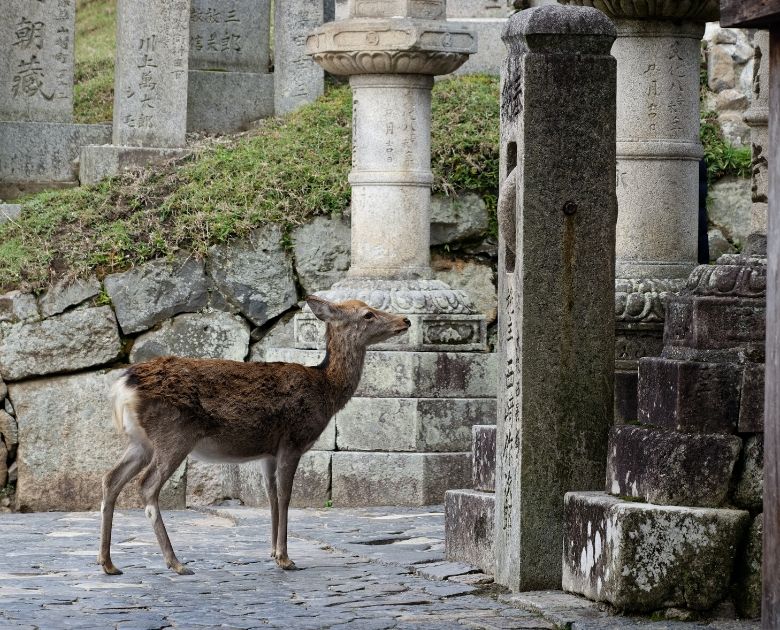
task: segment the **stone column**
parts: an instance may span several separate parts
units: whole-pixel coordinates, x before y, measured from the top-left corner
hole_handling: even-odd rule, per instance
[[[514,590],[560,589],[561,585],[561,545],[563,537],[563,496],[568,490],[602,488],[605,471],[607,433],[612,420],[614,353],[614,253],[617,206],[614,183],[616,61],[608,54],[615,39],[615,28],[603,14],[593,8],[573,8],[550,5],[526,10],[511,17],[503,37],[509,50],[502,87],[502,161],[504,174],[516,173],[502,184],[517,189],[501,193],[515,199],[512,215],[502,226],[500,259],[500,391],[496,444],[495,581]]]
[[[276,0],[274,18],[274,79],[275,89],[274,93],[275,111],[277,115],[288,113],[307,103],[311,102],[324,93],[324,72],[307,54],[306,43],[309,33],[323,24],[324,18],[324,9],[323,0]]]
[[[616,287],[615,308],[617,321],[615,414],[618,421],[636,421],[638,358],[661,354],[665,303],[668,297],[682,288],[688,275],[697,263],[698,205],[698,163],[703,154],[699,138],[699,77],[700,43],[706,21],[718,20],[718,0],[694,0],[682,3],[663,2],[586,0],[560,0],[561,4],[597,7],[616,23],[618,36],[612,52],[618,61],[617,156],[616,182],[619,208],[616,247]]]
[[[52,188],[78,184],[73,164],[82,143],[106,141],[110,131],[104,126],[72,124],[73,107],[75,14],[75,0],[9,0],[3,4],[4,19],[0,25],[0,198],[11,198],[43,188]]]
[[[88,146],[81,149],[81,184],[90,184],[130,168],[143,166],[184,154],[187,107],[189,27],[190,0],[173,0],[163,3],[152,0],[119,0],[117,7],[117,47],[113,120],[113,145]]]
[[[769,101],[769,31],[757,31],[754,42],[756,50],[754,65],[754,74],[751,106],[744,115],[744,119],[751,129],[752,163],[752,195],[751,234],[748,238],[748,247],[758,246],[765,254],[767,226],[768,188],[768,165],[767,158],[769,139],[768,135]]]
[[[217,133],[229,133],[243,130],[253,121],[274,115],[274,79],[270,71],[270,0],[192,0],[190,19],[189,81],[187,115],[187,129]]]

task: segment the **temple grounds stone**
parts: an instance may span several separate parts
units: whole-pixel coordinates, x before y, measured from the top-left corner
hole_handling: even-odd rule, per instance
[[[496,448],[496,425],[475,425],[472,429],[473,486],[477,491],[495,492]]]
[[[764,436],[762,432],[745,438],[744,445],[737,471],[733,497],[734,504],[740,508],[750,510],[754,512],[763,510],[763,496],[764,444]]]
[[[18,290],[14,290],[7,293],[0,295],[0,323],[7,322],[11,323],[38,318],[39,314],[35,299],[32,294],[23,292]]]
[[[187,113],[187,130],[211,133],[233,133],[247,129],[253,121],[274,116],[274,75],[269,73],[249,72],[231,72],[190,70],[189,81]]]
[[[761,576],[763,525],[763,514],[759,514],[752,521],[748,534],[746,551],[738,564],[737,569],[738,580],[735,592],[735,602],[738,612],[745,617],[755,619],[761,616],[762,583]]]
[[[494,523],[495,495],[491,492],[458,490],[445,492],[445,551],[447,559],[465,562],[480,568],[485,573],[492,574],[494,570]]]
[[[101,502],[101,477],[114,465],[124,449],[124,441],[116,432],[113,426],[109,401],[109,388],[122,371],[117,370],[108,372],[95,372],[78,375],[32,380],[9,385],[9,396],[13,402],[19,427],[17,509],[23,511],[56,510],[97,510]],[[167,484],[160,499],[169,507],[184,507],[185,487],[182,467]],[[120,497],[119,504],[129,507],[143,506],[135,480]]]
[[[323,217],[316,217],[313,221],[294,229],[292,235],[293,247],[299,280],[305,292],[310,293],[326,289],[342,278],[349,268],[350,256],[350,225],[348,220]]]
[[[742,447],[742,442],[737,436],[705,434],[682,434],[675,431],[660,431],[631,426],[618,426],[613,428],[610,435],[606,491],[622,497],[629,497],[653,504],[705,507],[721,507],[726,500],[733,471]]]
[[[165,3],[159,3],[152,0],[120,0],[117,5],[117,50],[115,74],[112,146],[107,147],[85,146],[81,152],[81,183],[94,183],[106,176],[116,174],[123,169],[147,164],[184,154],[186,128],[190,3],[186,0],[171,0]]]
[[[601,493],[577,492],[565,496],[566,522],[564,545],[563,588],[594,600],[608,602],[619,609],[651,611],[664,607],[681,606],[697,610],[706,610],[718,603],[727,593],[738,548],[751,520],[748,511],[662,506],[622,501]]]
[[[598,9],[549,6],[526,10],[511,17],[502,36],[508,48],[502,101],[501,176],[504,180],[516,165],[516,191],[504,183],[501,195],[516,200],[507,204],[510,215],[502,226],[499,263],[499,339],[500,371],[496,484],[496,582],[517,591],[559,587],[561,578],[560,543],[563,533],[563,495],[570,490],[603,488],[608,428],[612,422],[614,355],[614,244],[617,209],[614,178],[616,61],[608,54],[616,35],[613,24]]]
[[[6,381],[18,380],[32,376],[77,370],[108,363],[116,359],[122,350],[115,317],[111,307],[78,309],[37,322],[22,322],[10,325],[4,324],[0,329],[0,373]]]
[[[306,53],[306,43],[310,33],[323,24],[324,16],[323,0],[309,0],[302,2],[295,0],[276,0],[274,7],[274,90],[275,114],[280,115],[293,111],[302,105],[314,100],[324,93],[324,72]]]
[[[102,286],[95,276],[84,279],[78,278],[74,279],[62,278],[56,281],[38,300],[42,317],[50,317],[97,296],[101,290]]]
[[[4,18],[0,27],[0,121],[71,122],[73,109],[73,90],[76,0],[40,0],[33,2],[22,0],[10,0],[3,5]]]

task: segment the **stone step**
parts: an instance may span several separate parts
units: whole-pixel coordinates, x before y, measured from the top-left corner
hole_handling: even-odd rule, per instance
[[[494,574],[494,524],[495,494],[470,490],[449,490],[445,496],[445,524],[446,556],[448,560],[465,562],[480,568],[483,572],[490,575]]]
[[[496,353],[448,352],[368,351],[366,357],[363,374],[355,396],[362,397],[470,398],[496,398]],[[305,365],[318,365],[324,357],[324,350],[303,350],[287,348],[268,348],[265,353],[264,360],[293,362]]]
[[[736,554],[745,537],[750,520],[749,512],[739,510],[662,506],[623,501],[604,493],[592,492],[566,493],[563,559],[563,589],[599,601],[608,602],[621,610],[646,612],[669,607],[684,607],[696,610],[709,610],[727,595]]]
[[[480,491],[495,492],[496,448],[496,425],[474,425],[472,429],[473,488]]]
[[[463,452],[471,449],[472,435],[472,426],[487,417],[496,417],[496,400],[487,398],[379,398],[353,397],[331,422],[336,428],[336,448],[340,451],[398,451],[421,452]]]
[[[347,452],[337,451],[332,454],[332,493],[333,505],[338,507],[396,505],[401,506],[416,506],[442,504],[446,490],[465,486],[471,477],[471,453],[405,453],[373,452]]]
[[[639,499],[653,504],[707,507],[720,507],[727,498],[730,480],[743,442],[736,436],[709,434],[684,434],[673,431],[624,425],[615,427],[611,430],[607,463],[607,478],[606,491],[614,495]]]

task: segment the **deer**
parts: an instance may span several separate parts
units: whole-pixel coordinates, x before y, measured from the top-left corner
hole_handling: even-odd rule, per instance
[[[194,572],[179,561],[173,549],[160,512],[158,498],[163,485],[188,455],[206,462],[235,463],[259,460],[271,511],[271,554],[279,568],[287,570],[298,568],[289,557],[287,543],[288,512],[295,475],[301,456],[309,450],[334,416],[348,402],[358,387],[368,345],[383,342],[410,329],[409,318],[373,308],[356,299],[336,304],[314,295],[305,299],[315,316],[326,323],[326,355],[319,365],[310,367],[294,363],[276,362],[258,363],[212,359],[161,357],[128,367],[113,385],[111,393],[112,416],[117,431],[127,437],[127,447],[117,464],[102,479],[101,534],[98,562],[108,576],[123,573],[112,562],[110,552],[113,515],[116,500],[123,487],[141,471],[140,490],[145,509],[168,568],[180,575],[190,575]]]

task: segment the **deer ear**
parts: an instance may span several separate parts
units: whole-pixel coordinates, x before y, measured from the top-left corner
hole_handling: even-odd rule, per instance
[[[322,298],[313,295],[306,298],[307,304],[318,319],[327,322],[337,318],[338,312],[338,306]]]

